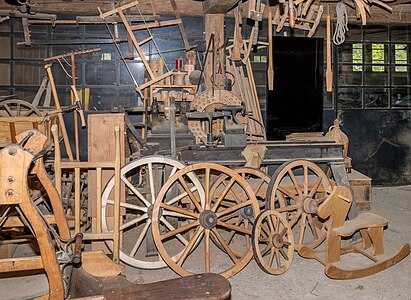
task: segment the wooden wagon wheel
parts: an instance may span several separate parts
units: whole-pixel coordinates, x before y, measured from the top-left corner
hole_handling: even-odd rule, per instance
[[[153,208],[153,235],[158,251],[167,264],[177,273],[182,276],[206,272],[218,273],[227,278],[231,277],[245,267],[252,257],[252,249],[250,244],[244,243],[244,239],[238,239],[227,245],[226,241],[233,230],[239,232],[243,236],[251,237],[251,230],[234,224],[232,220],[241,212],[244,207],[249,207],[253,219],[259,214],[259,206],[252,189],[245,179],[241,177],[238,173],[223,166],[211,163],[199,163],[184,168],[169,178],[160,191]],[[199,197],[189,191],[188,187],[190,180],[186,175],[195,172],[198,178],[202,178],[205,194],[205,206],[201,205]],[[179,227],[173,230],[162,231],[158,225],[158,217],[171,212],[177,213],[181,221]],[[180,202],[173,203],[167,199],[166,194],[173,189],[180,190],[181,187],[187,193],[192,205],[184,207]],[[212,178],[226,176],[225,184],[222,190],[212,190]],[[224,199],[231,189],[241,193],[243,197],[238,198],[238,202]],[[191,232],[188,243],[183,243],[178,236],[187,232]],[[172,259],[175,253],[182,251],[176,262]],[[222,248],[217,247],[213,241],[218,241]]]
[[[5,117],[14,117],[35,116],[41,116],[41,112],[34,106],[30,103],[26,101],[22,100],[14,99],[8,99],[10,100],[5,100],[0,102],[0,116]]]
[[[291,265],[294,254],[294,242],[292,229],[287,221],[282,214],[274,210],[268,210],[261,213],[256,220],[252,232],[252,243],[254,254],[254,258],[261,269],[270,274],[277,275],[283,274]]]
[[[136,160],[124,166],[121,170],[121,180],[125,184],[127,197],[126,201],[120,203],[120,207],[125,209],[126,213],[124,221],[120,228],[123,234],[122,243],[120,253],[120,260],[132,266],[145,269],[155,269],[168,266],[157,253],[151,253],[147,247],[150,242],[154,245],[152,238],[151,229],[153,218],[152,211],[155,200],[162,185],[179,170],[185,167],[184,164],[176,160],[162,156],[148,156],[143,158]],[[114,206],[113,193],[115,180],[113,176],[105,187],[102,196],[102,229],[106,232],[110,231],[107,212]],[[200,182],[193,173],[187,174],[191,181],[190,192],[199,196],[200,203],[204,204],[204,191]],[[169,220],[170,216],[165,213],[159,217],[160,228],[164,227],[174,231],[176,224]],[[181,194],[175,197],[173,196],[179,191],[171,191],[166,197],[171,201],[179,201],[186,197],[187,193],[182,192]],[[146,247],[141,246],[145,243]]]
[[[324,240],[326,234],[321,221],[316,216],[317,208],[327,197],[332,191],[332,185],[330,180],[324,172],[315,164],[309,161],[303,160],[296,160],[285,163],[277,169],[272,178],[269,186],[267,196],[266,209],[274,209],[282,213],[292,228],[295,238],[295,245],[296,251],[302,245],[316,246]]]

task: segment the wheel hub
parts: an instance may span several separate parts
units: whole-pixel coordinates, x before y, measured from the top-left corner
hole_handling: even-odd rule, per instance
[[[217,219],[218,219],[216,214],[210,210],[204,210],[204,211],[200,213],[199,220],[201,226],[206,229],[211,229],[215,227],[217,223]]]
[[[254,215],[253,210],[251,206],[252,205],[249,205],[240,210],[240,212],[241,216],[245,219],[251,219],[253,216]]]
[[[284,243],[282,236],[279,234],[274,234],[272,238],[272,243],[275,248],[279,249],[283,247]]]
[[[307,214],[316,214],[318,210],[318,205],[316,200],[310,197],[305,197],[302,202],[302,210]]]

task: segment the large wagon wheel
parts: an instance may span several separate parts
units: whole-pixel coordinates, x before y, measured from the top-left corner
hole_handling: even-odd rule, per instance
[[[177,160],[161,156],[148,156],[143,158],[136,160],[124,166],[121,170],[121,180],[125,184],[127,198],[125,202],[121,202],[120,207],[126,210],[124,222],[119,228],[123,234],[122,243],[120,253],[120,260],[132,266],[145,269],[155,269],[167,266],[165,262],[157,255],[148,249],[150,242],[154,245],[151,232],[153,204],[162,185],[179,170],[186,166]],[[102,195],[102,229],[106,232],[110,230],[109,225],[109,218],[107,212],[113,208],[114,204],[113,187],[114,189],[114,177],[112,177],[106,186]],[[204,203],[204,191],[200,182],[193,173],[186,174],[191,179],[190,191],[199,197],[200,203]],[[159,217],[160,228],[164,227],[174,231],[176,225],[170,219],[170,215],[164,213]],[[179,195],[175,197],[174,196],[178,191],[174,190],[167,194],[167,199],[174,201],[184,200],[187,194],[183,192]],[[181,239],[186,241],[184,237],[180,236]],[[142,246],[144,243],[146,247]]]
[[[268,210],[261,213],[257,218],[253,228],[252,242],[255,260],[262,270],[269,274],[278,275],[283,274],[291,265],[294,253],[294,242],[292,229],[287,221],[282,214],[274,210]]]
[[[40,116],[41,112],[34,106],[30,103],[26,101],[22,100],[14,99],[8,99],[10,100],[5,100],[0,102],[0,116],[5,117],[14,117],[35,116]]]
[[[332,185],[330,180],[324,172],[314,163],[304,160],[296,160],[285,163],[277,169],[272,178],[268,189],[267,198],[267,209],[274,209],[282,213],[292,228],[294,233],[295,247],[297,251],[301,245],[308,245],[314,247],[319,244],[324,240],[326,233],[321,221],[315,216],[319,205],[325,200],[328,194],[332,192]]]
[[[197,273],[210,272],[218,273],[227,278],[234,275],[246,266],[253,256],[251,245],[245,243],[243,238],[226,242],[233,230],[244,236],[251,238],[251,229],[236,225],[233,221],[241,212],[244,207],[250,207],[253,219],[259,214],[259,206],[252,189],[245,179],[241,177],[238,173],[223,166],[211,163],[199,163],[187,167],[179,171],[168,180],[162,188],[154,205],[153,214],[153,234],[156,245],[161,256],[172,269],[181,276],[186,276]],[[202,206],[199,197],[189,191],[188,185],[192,182],[188,176],[191,172],[195,172],[198,178],[202,178],[205,192],[205,206]],[[158,218],[171,212],[178,213],[181,221],[176,229],[162,231],[158,224]],[[166,196],[170,190],[181,188],[187,192],[192,206],[183,207],[180,202],[171,203]],[[220,176],[226,176],[225,184],[222,189],[212,189],[213,185],[212,179]],[[187,245],[181,242],[178,236],[187,232],[194,232]],[[235,200],[227,200],[226,197],[231,191],[243,195]],[[178,260],[174,261],[175,253],[179,253],[182,249],[182,254],[178,256]],[[220,247],[214,244],[217,240]]]

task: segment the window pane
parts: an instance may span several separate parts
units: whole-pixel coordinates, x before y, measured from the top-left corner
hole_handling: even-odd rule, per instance
[[[14,93],[12,93],[17,95],[17,99],[21,99],[27,101],[31,103],[33,101],[38,89],[37,87],[28,87],[30,88],[22,87],[17,87],[19,88],[14,88]]]
[[[349,24],[349,30],[350,31],[346,32],[346,41],[357,41],[361,40],[361,32],[362,34],[361,26],[360,26]]]
[[[391,105],[394,107],[411,107],[411,88],[407,87],[409,88],[395,88],[391,89]]]
[[[374,66],[365,66],[364,79],[364,85],[385,86],[389,85],[388,71],[388,67],[386,66],[380,65],[376,65]],[[379,68],[377,72],[376,68]]]
[[[366,108],[373,107],[377,107],[381,108],[384,107],[388,107],[388,89],[384,89],[376,88],[374,89],[364,89],[364,105]]]
[[[353,70],[354,66],[348,65],[341,65],[339,66],[338,67],[338,84],[341,85],[361,85],[362,83],[362,74],[361,70],[359,71],[355,71]]]
[[[398,72],[397,68],[400,68],[401,67],[396,66],[391,68],[391,79],[392,85],[411,85],[411,72],[409,72],[409,66],[402,66],[401,68],[404,68],[408,70],[407,72],[403,72],[403,71]]]
[[[362,89],[360,88],[354,87],[352,88],[339,88],[338,91],[338,108],[362,108]]]
[[[6,21],[2,21],[4,22],[0,23],[0,32],[10,32],[10,21],[8,20]]]
[[[17,45],[17,43],[25,42],[24,41],[24,36],[19,34],[15,34],[14,37],[14,57],[22,59],[33,58],[43,59],[47,57],[47,46],[45,45],[36,45],[32,44],[30,47],[23,45]],[[31,42],[40,40],[44,38],[44,35],[35,34],[31,34]]]
[[[388,64],[388,44],[374,43],[372,44],[364,44],[364,57],[365,63],[372,64]]]
[[[90,99],[89,110],[109,110],[114,106],[119,105],[118,100],[117,92],[115,89],[111,89],[107,88],[107,89],[92,88],[91,90],[90,88]]]
[[[127,62],[127,65],[136,81],[140,84],[144,82],[144,77],[145,69],[143,63],[134,63]],[[120,82],[122,85],[125,84],[133,84],[133,80],[123,62],[121,62],[120,65]]]

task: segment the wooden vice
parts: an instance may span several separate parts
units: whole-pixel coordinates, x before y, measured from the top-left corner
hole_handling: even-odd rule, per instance
[[[317,213],[320,218],[327,220],[325,224],[327,233],[325,249],[318,250],[307,246],[302,246],[297,252],[303,257],[316,259],[325,266],[325,274],[329,277],[335,279],[352,279],[359,278],[371,275],[390,267],[394,265],[406,257],[410,252],[410,247],[408,243],[403,245],[395,253],[390,256],[384,256],[383,237],[383,229],[388,225],[388,221],[384,218],[378,215],[368,212],[360,214],[353,219],[345,221],[352,202],[352,195],[348,188],[341,186],[336,186],[329,197],[320,206]],[[371,265],[353,268],[347,267],[341,263],[341,255],[352,252],[356,252],[361,254],[372,261]],[[351,238],[356,232],[360,233],[361,239],[352,242],[345,246],[341,246],[342,238]]]

